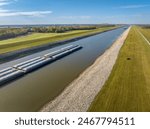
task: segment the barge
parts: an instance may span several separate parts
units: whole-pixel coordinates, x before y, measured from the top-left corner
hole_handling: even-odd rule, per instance
[[[82,46],[78,45],[72,45],[65,47],[58,50],[44,55],[40,57],[37,57],[32,59],[15,65],[11,67],[9,67],[0,71],[0,85],[2,85],[9,82],[14,80],[29,73],[38,69],[59,59],[64,57],[72,53],[81,49],[82,49]]]

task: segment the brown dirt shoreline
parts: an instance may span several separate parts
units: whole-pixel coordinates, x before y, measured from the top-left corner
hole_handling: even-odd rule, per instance
[[[93,100],[100,90],[108,78],[115,63],[119,53],[120,49],[124,43],[127,37],[131,27],[125,31],[114,43],[108,50],[106,50],[104,54],[99,57],[92,66],[91,66],[87,69],[75,80],[57,97],[52,101],[45,105],[40,111],[45,112],[83,112],[87,111],[89,107]]]

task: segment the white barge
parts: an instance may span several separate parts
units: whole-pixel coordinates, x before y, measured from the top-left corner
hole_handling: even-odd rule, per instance
[[[33,71],[50,63],[55,61],[68,55],[76,51],[77,51],[83,47],[79,45],[71,45],[66,47],[65,47],[58,50],[44,55],[40,57],[37,57],[32,59],[15,65],[11,67],[9,67],[0,71],[0,85],[2,85],[9,82],[14,80]]]

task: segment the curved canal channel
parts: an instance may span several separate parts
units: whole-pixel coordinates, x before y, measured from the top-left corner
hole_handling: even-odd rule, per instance
[[[0,70],[2,70],[11,67],[15,65],[32,59],[63,48],[70,45],[78,45],[83,47],[83,48],[58,60],[47,65],[18,79],[13,81],[10,83],[0,86],[0,111],[37,111],[44,105],[48,102],[52,100],[62,92],[66,86],[79,76],[81,72],[82,72],[93,63],[96,59],[98,57],[108,48],[112,45],[112,44],[125,30],[124,28],[120,28],[118,29],[102,33],[95,36],[93,36],[63,45],[44,51],[25,57],[17,60],[5,63],[0,65]]]

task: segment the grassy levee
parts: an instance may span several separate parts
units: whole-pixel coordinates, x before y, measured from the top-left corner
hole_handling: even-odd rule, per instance
[[[109,78],[99,93],[95,98],[88,111],[95,112],[137,112],[150,111],[150,78],[149,80],[150,74],[150,47],[143,37],[139,34],[137,30],[138,28],[134,26],[131,30],[123,46],[120,51],[118,58]]]
[[[52,33],[48,34],[40,33],[36,34],[32,34],[27,36],[20,37],[12,39],[0,41],[0,54],[1,54],[14,51],[23,49],[28,48],[29,48],[42,45],[49,43],[53,43],[52,44],[56,42],[65,40],[75,38],[81,36],[89,35],[92,34],[102,32],[108,30],[116,28],[114,27],[106,27],[104,28],[105,27],[93,30],[83,30],[73,31],[65,33],[60,33],[56,34]]]
[[[150,43],[150,29],[148,28],[146,29],[145,27],[145,29],[141,27],[138,27],[138,28],[147,39]]]

